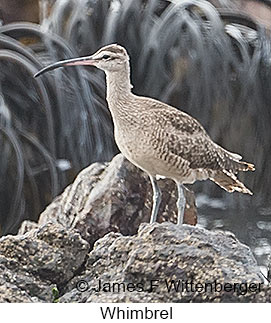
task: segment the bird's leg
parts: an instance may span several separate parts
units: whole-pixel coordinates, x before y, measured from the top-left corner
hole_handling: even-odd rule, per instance
[[[153,176],[149,175],[152,184],[153,192],[153,204],[151,216],[150,223],[152,223],[156,222],[158,213],[159,207],[161,200],[161,192],[156,180]]]
[[[180,183],[175,183],[177,184],[178,194],[177,204],[178,214],[177,223],[178,225],[182,225],[183,224],[184,214],[185,207],[186,201],[184,194],[184,188],[182,184]]]

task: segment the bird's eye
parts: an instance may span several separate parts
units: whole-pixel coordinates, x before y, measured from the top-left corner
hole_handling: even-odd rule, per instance
[[[110,58],[110,56],[109,55],[105,55],[101,58],[106,59]]]

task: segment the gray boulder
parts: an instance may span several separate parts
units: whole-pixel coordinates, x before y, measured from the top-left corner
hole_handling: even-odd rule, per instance
[[[54,290],[57,290],[57,286],[61,286],[70,280],[80,268],[84,262],[89,249],[89,244],[77,233],[72,230],[67,230],[63,227],[57,224],[48,223],[23,235],[12,236],[10,235],[0,238],[0,302],[52,302],[54,299]]]
[[[176,187],[172,181],[166,180],[159,183],[163,192],[163,200],[159,213],[158,221],[163,223],[148,224],[152,205],[152,190],[147,176],[118,154],[110,163],[95,163],[81,172],[76,179],[41,215],[38,223],[24,221],[17,236],[8,236],[0,238],[0,302],[184,302],[269,302],[271,298],[271,289],[264,284],[256,262],[249,248],[238,241],[233,234],[226,232],[210,231],[190,225],[177,226],[171,222],[176,222]],[[186,191],[187,202],[185,216],[186,223],[195,224],[197,219],[193,193]],[[229,290],[229,284],[235,284],[236,288]],[[249,286],[254,286],[254,290],[245,289]]]
[[[207,230],[187,225],[180,227],[170,223],[156,224],[142,224],[136,236],[123,236],[118,233],[110,233],[95,243],[93,250],[89,253],[85,268],[79,276],[73,278],[66,286],[64,293],[60,298],[60,302],[209,302],[246,302],[250,300],[257,301],[260,292],[266,290],[255,260],[249,248],[238,241],[233,234],[222,232],[211,232]],[[181,290],[176,291],[172,284],[173,280],[178,287],[193,283],[194,289],[196,284],[203,285],[208,282],[213,284],[213,291],[211,285],[207,285],[207,290]],[[226,284],[236,284],[235,290],[228,291],[218,290]],[[257,286],[257,291],[244,291],[250,284]],[[264,292],[266,299],[270,300],[270,290]]]
[[[93,245],[95,241],[110,232],[119,232],[125,235],[132,235],[137,233],[140,223],[149,222],[152,205],[152,189],[148,176],[143,172],[132,164],[119,153],[110,163],[94,163],[82,171],[71,185],[66,188],[64,192],[53,201],[41,215],[37,225],[43,225],[51,221],[59,224],[67,228],[73,228],[79,231],[83,238]],[[170,180],[161,180],[159,182],[163,195],[161,206],[159,212],[158,222],[169,221],[176,222],[177,216],[176,200],[177,198],[176,186],[174,182]],[[197,221],[197,214],[194,195],[191,191],[187,190],[185,192],[187,200],[184,219],[185,223],[195,225]],[[22,226],[19,232],[24,233],[28,230],[37,226],[29,221],[25,221]]]

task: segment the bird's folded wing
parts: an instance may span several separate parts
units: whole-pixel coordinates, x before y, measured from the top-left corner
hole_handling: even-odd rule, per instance
[[[201,124],[191,116],[170,106],[166,106],[166,110],[162,105],[161,108],[156,107],[155,112],[153,115],[153,124],[160,125],[155,127],[155,131],[154,136],[159,136],[163,149],[169,150],[167,151],[189,162],[189,167],[193,169],[203,168],[213,170],[226,169],[235,172],[246,167],[240,162],[241,156],[233,153],[229,152],[215,143],[211,139]]]

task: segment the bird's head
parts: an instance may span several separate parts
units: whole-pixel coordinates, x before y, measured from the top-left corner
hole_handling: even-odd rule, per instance
[[[57,62],[50,65],[44,68],[34,75],[36,77],[48,71],[61,67],[69,66],[88,65],[95,66],[100,69],[104,70],[106,72],[115,72],[125,68],[129,61],[129,56],[126,50],[122,46],[115,44],[111,44],[100,48],[97,52],[90,56],[81,57],[77,58],[69,59]]]
[[[105,71],[113,72],[116,71],[123,69],[124,66],[128,63],[129,59],[128,53],[127,53],[126,49],[121,46],[116,44],[112,44],[101,48],[96,53],[92,55],[92,58],[95,62],[95,66]]]

